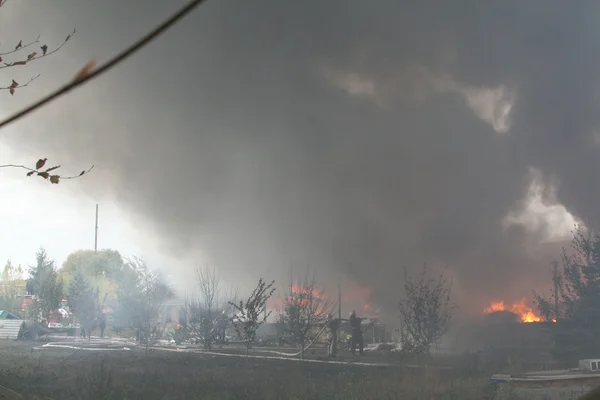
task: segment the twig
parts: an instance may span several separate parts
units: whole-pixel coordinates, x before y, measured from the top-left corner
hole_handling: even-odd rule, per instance
[[[0,165],[0,168],[14,168],[23,169],[27,171],[32,174],[39,174],[45,172],[34,168],[28,167],[26,165],[18,164],[3,164],[5,165]],[[81,171],[78,175],[66,176],[59,175],[60,180],[75,179],[87,174],[94,168],[94,164],[91,167],[86,170]]]
[[[31,80],[24,84],[19,84],[15,86],[12,85],[4,87],[0,87],[0,90],[8,90],[22,88],[27,86],[35,80],[40,77],[40,74],[39,74],[29,79]]]
[[[61,96],[75,88],[107,71],[126,59],[142,48],[200,5],[206,2],[206,0],[190,0],[190,2],[152,31],[115,57],[97,69],[82,77],[74,80],[37,102],[0,122],[0,129],[19,119]]]
[[[0,56],[10,55],[11,54],[19,52],[37,43],[39,43],[40,35],[38,35],[35,41],[33,41],[24,45],[22,45],[14,49],[14,50],[2,53],[0,53]]]
[[[70,39],[76,32],[76,29],[74,29],[59,46],[51,51],[44,53],[40,55],[35,55],[34,57],[28,58],[25,60],[17,61],[10,63],[6,63],[0,67],[2,69],[14,67],[19,66],[23,66],[27,65],[36,60],[42,59],[55,53],[61,49]],[[24,46],[12,52],[20,51],[20,50],[26,46]]]

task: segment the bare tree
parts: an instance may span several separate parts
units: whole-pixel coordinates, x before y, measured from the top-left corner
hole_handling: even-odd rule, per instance
[[[292,278],[289,286],[289,290],[283,300],[283,309],[279,311],[278,322],[283,325],[285,332],[292,342],[301,346],[301,358],[304,358],[304,351],[306,343],[314,339],[317,333],[316,329],[324,324],[327,318],[328,313],[332,311],[333,307],[332,303],[326,298],[324,289],[318,286],[315,275],[310,276],[308,271],[303,279],[296,279]]]
[[[239,303],[233,302],[228,303],[235,309],[235,316],[231,319],[237,334],[246,343],[246,355],[248,355],[251,344],[256,338],[256,334],[260,326],[265,323],[271,312],[266,312],[266,304],[268,300],[273,294],[275,290],[273,287],[275,280],[268,284],[261,278],[257,286],[249,297],[245,302],[240,299]]]
[[[31,64],[43,58],[49,57],[59,51],[70,39],[76,32],[74,29],[58,46],[51,48],[40,40],[41,36],[38,35],[34,40],[24,41],[20,38],[18,42],[15,41],[10,48],[4,47],[0,48],[0,70],[15,68],[25,68]],[[18,90],[28,86],[34,81],[40,77],[40,74],[35,74],[24,83],[20,83],[13,79],[9,78],[11,83],[6,85],[0,86],[0,91],[7,91],[10,95],[14,95]],[[7,4],[8,0],[0,0],[0,8]]]
[[[211,313],[217,304],[219,299],[220,277],[217,273],[215,268],[209,269],[208,266],[204,268],[196,267],[196,282],[198,286],[203,304],[207,312]]]
[[[231,307],[229,303],[235,301],[236,297],[235,291],[231,290],[224,298],[221,297],[220,286],[221,280],[214,266],[211,270],[208,266],[203,268],[197,267],[195,271],[195,275],[196,291],[186,299],[185,304],[186,325],[185,328],[187,338],[196,343],[202,342],[205,349],[211,350],[214,342],[218,340],[223,344],[225,340],[225,331],[230,320],[230,313]]]
[[[34,40],[24,41],[21,39],[12,43],[11,47],[0,46],[0,70],[8,70],[13,71],[12,68],[25,69],[34,62],[54,54],[61,50],[75,33],[74,29],[62,42],[55,47],[51,48],[40,40],[42,38],[38,35]],[[61,180],[70,179],[75,179],[88,173],[93,167],[71,176],[63,176],[56,172],[62,166],[56,165],[44,168],[47,159],[43,158],[38,160],[34,166],[28,166],[20,164],[10,164],[0,165],[0,168],[14,168],[21,169],[26,171],[27,176],[35,176],[44,179],[53,184],[58,184]],[[5,92],[13,96],[22,89],[29,86],[32,82],[39,78],[40,73],[34,75],[24,82],[19,80],[20,84],[12,74],[7,79],[6,83],[0,82],[0,93]],[[0,0],[0,8],[7,4],[8,0]]]
[[[401,343],[403,351],[418,354],[430,354],[431,346],[435,343],[447,332],[454,310],[454,305],[451,301],[451,284],[441,275],[436,279],[427,277],[427,270],[425,265],[416,280],[410,277],[405,270],[405,297],[399,304],[401,323]]]
[[[577,226],[573,232],[573,237],[570,249],[563,249],[561,254],[562,268],[556,265],[553,278],[554,288],[552,295],[547,298],[534,292],[534,297],[540,311],[545,320],[556,322],[548,325],[554,340],[553,356],[566,365],[588,355],[597,353],[600,349],[600,233]]]
[[[230,325],[236,309],[231,305],[237,303],[239,292],[237,288],[230,287],[230,289],[221,297],[220,302],[219,311],[215,318],[215,338],[222,347],[226,342],[226,332]]]

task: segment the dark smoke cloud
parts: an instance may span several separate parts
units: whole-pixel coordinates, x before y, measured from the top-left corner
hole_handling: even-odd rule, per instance
[[[555,198],[591,226],[600,225],[595,177],[600,166],[597,135],[599,34],[597,19],[600,4],[553,1],[460,2],[316,0],[298,2],[225,0],[210,2],[141,55],[97,83],[37,115],[47,121],[43,128],[33,118],[19,138],[51,137],[55,151],[72,162],[94,161],[96,178],[80,183],[91,193],[111,192],[125,207],[148,219],[174,254],[202,248],[232,276],[253,277],[270,272],[285,279],[290,263],[315,266],[324,276],[335,277],[342,272],[371,287],[380,304],[396,304],[405,265],[414,270],[424,262],[451,270],[463,309],[478,310],[490,299],[529,296],[534,285],[544,285],[549,265],[561,244],[539,244],[546,232],[543,223],[536,231],[502,224],[506,215],[522,206],[534,167],[554,190]],[[85,41],[116,50],[120,39],[132,37],[153,24],[132,22],[135,6],[120,10],[116,1],[108,1],[102,7],[109,29]],[[492,90],[503,86],[513,101],[509,133],[497,133],[490,122],[500,112],[485,105]],[[156,21],[165,8],[131,0],[152,15],[143,21]],[[78,12],[92,19],[94,10],[81,8]]]

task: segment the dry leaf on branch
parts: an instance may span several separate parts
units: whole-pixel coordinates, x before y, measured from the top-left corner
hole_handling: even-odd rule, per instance
[[[75,80],[80,80],[86,77],[93,69],[96,65],[96,61],[92,60],[81,69],[78,73],[75,78]]]
[[[14,95],[15,89],[20,85],[14,80],[13,79],[10,88],[9,86],[9,91],[11,95]]]
[[[39,159],[36,163],[36,170],[38,170],[42,168],[45,164],[47,160],[47,158],[43,158],[45,159]]]

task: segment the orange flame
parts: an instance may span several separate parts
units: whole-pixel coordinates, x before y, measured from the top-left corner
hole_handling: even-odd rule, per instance
[[[315,299],[321,299],[322,297],[322,293],[318,290],[316,288],[312,288],[312,294],[310,293],[311,289],[310,288],[306,288],[302,286],[292,285],[290,285],[290,292],[291,296],[289,297],[294,297],[294,296],[310,298]]]
[[[496,302],[492,302],[489,307],[484,309],[484,313],[488,314],[501,311],[508,311],[513,313],[517,315],[522,323],[527,323],[540,322],[543,320],[539,315],[535,314],[531,307],[527,306],[525,298],[519,302],[514,303],[508,307],[503,301]]]

